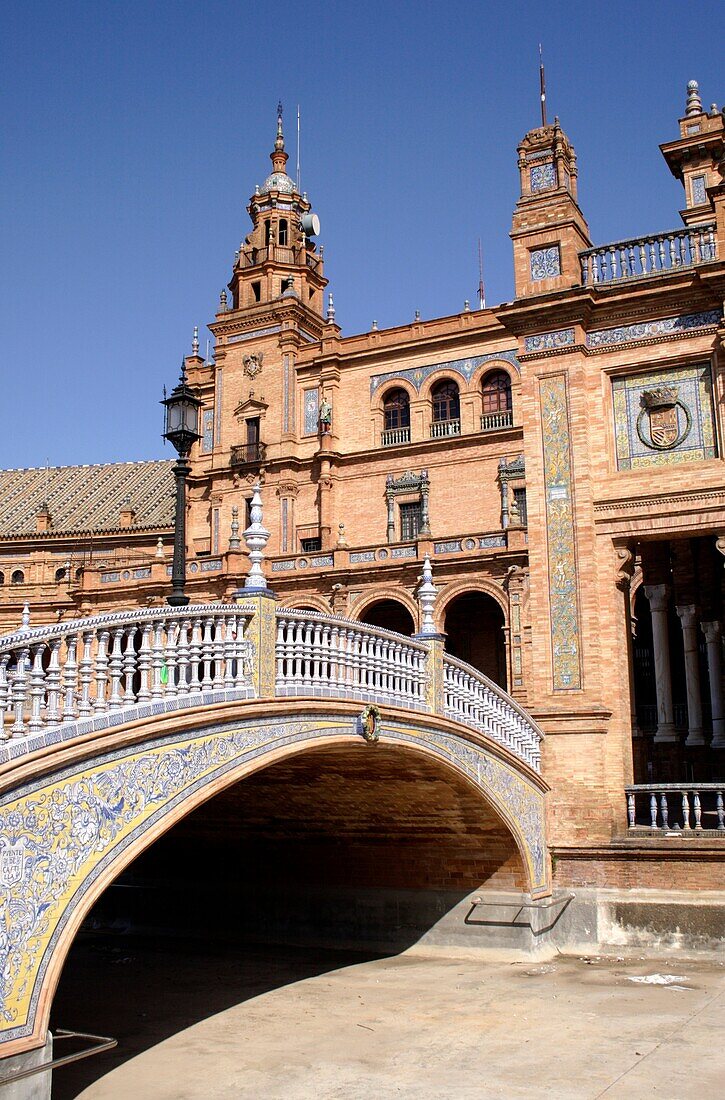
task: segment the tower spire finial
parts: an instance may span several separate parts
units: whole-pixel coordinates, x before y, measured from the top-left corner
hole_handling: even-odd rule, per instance
[[[702,103],[699,92],[698,81],[691,80],[687,83],[686,116],[697,115],[702,114]]]
[[[281,99],[277,106],[277,131],[275,143],[275,151],[280,152],[284,151],[283,118],[283,105]]]
[[[540,95],[541,111],[542,127],[547,127],[546,112],[546,101],[545,78],[545,74],[543,58],[542,46],[540,42],[539,46],[540,64],[539,68],[540,82]]]

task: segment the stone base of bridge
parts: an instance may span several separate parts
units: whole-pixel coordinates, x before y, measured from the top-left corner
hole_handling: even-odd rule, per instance
[[[52,1071],[34,1072],[28,1076],[24,1076],[30,1071],[34,1071],[51,1062],[53,1055],[53,1042],[52,1037],[49,1033],[45,1045],[23,1053],[0,1060],[0,1095],[3,1100],[51,1100]]]

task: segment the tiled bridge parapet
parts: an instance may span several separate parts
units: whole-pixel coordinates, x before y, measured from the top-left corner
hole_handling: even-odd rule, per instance
[[[506,695],[471,668],[444,656],[439,636],[409,638],[346,620],[309,613],[276,612],[273,597],[258,593],[238,604],[152,609],[25,630],[0,640],[6,742],[0,748],[0,1058],[43,1043],[54,988],[68,947],[89,908],[108,884],[146,847],[208,798],[286,756],[322,745],[360,746],[363,733],[360,712],[367,702],[379,707],[379,741],[428,757],[466,781],[511,833],[518,849],[530,896],[543,897],[551,891],[545,828],[545,784],[538,774],[538,729]]]
[[[420,712],[442,714],[494,740],[538,772],[542,731],[506,693],[474,668],[443,654],[441,637],[433,633],[411,638],[347,619],[310,612],[276,611],[272,595],[255,594],[235,605],[214,604],[120,612],[20,631],[0,638],[0,713],[2,717],[0,764],[94,731],[111,730],[136,719],[224,701],[280,697],[311,697],[393,705]]]

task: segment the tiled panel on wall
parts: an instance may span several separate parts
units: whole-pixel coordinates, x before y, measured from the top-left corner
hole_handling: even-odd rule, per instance
[[[554,690],[576,690],[582,687],[580,647],[579,604],[577,581],[572,470],[567,379],[564,373],[539,379],[542,431],[546,520],[548,554],[552,657],[552,686]]]
[[[715,458],[717,453],[710,366],[704,363],[695,366],[647,372],[614,379],[612,385],[616,462],[619,471],[657,465],[669,465]]]

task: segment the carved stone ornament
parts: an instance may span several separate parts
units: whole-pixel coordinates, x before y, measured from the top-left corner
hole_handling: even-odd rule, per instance
[[[381,716],[379,708],[374,704],[368,704],[361,713],[359,720],[361,733],[363,737],[368,743],[373,744],[379,742],[380,736],[380,722]]]
[[[674,448],[685,439],[691,429],[692,419],[689,409],[678,399],[677,390],[668,386],[662,386],[657,389],[643,392],[641,396],[642,409],[637,420],[637,432],[641,441],[648,447],[658,450],[668,450]]]
[[[263,361],[263,352],[253,352],[243,357],[244,373],[251,378],[255,377],[261,372]]]
[[[627,591],[630,586],[635,566],[634,554],[631,548],[627,546],[616,547],[615,583],[617,588],[623,591]]]

